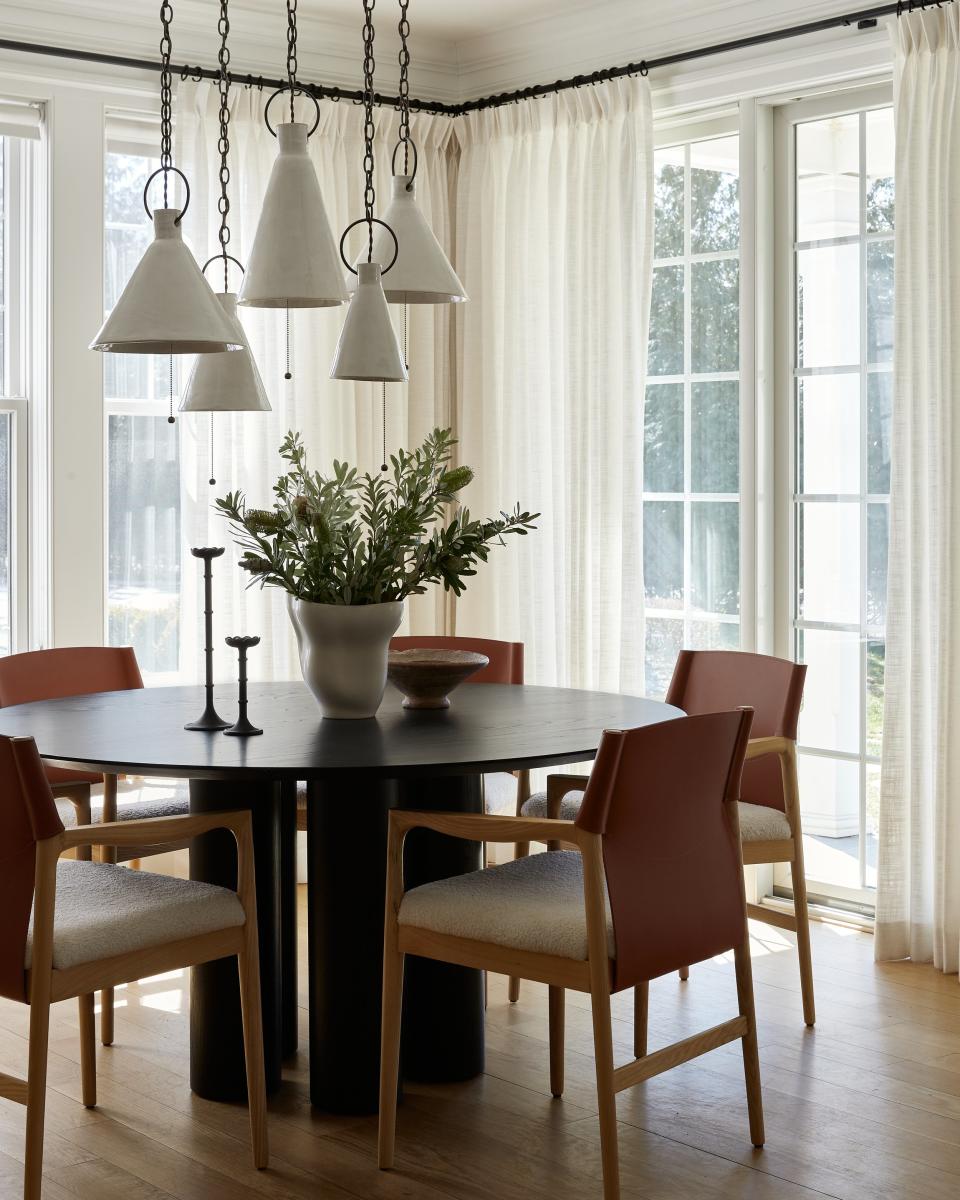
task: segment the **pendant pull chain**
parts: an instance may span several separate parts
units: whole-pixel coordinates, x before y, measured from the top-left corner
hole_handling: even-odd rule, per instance
[[[176,419],[174,415],[173,407],[174,389],[174,360],[172,352],[169,357],[169,407],[168,424],[174,424]]]
[[[213,487],[216,483],[214,471],[214,415],[212,411],[210,413],[210,425],[209,429],[210,437],[210,472],[209,485]]]
[[[286,380],[292,379],[292,374],[290,368],[290,315],[289,304],[286,307],[286,368],[284,378]]]
[[[386,441],[386,383],[382,383],[382,457],[381,472],[388,472]]]

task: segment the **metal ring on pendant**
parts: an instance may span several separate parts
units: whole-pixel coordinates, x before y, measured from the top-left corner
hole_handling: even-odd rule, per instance
[[[213,263],[226,261],[234,263],[240,269],[241,274],[245,274],[245,269],[242,263],[235,257],[229,254],[219,253],[209,258],[202,266],[201,271],[204,275],[207,268]]]
[[[412,190],[413,185],[418,169],[418,153],[416,145],[412,139],[408,139],[405,144],[413,150],[414,158],[413,172],[409,177],[406,186],[406,190]],[[403,141],[399,141],[394,149],[391,160],[391,172],[395,177],[397,173],[395,165],[397,153],[405,143]]]
[[[350,231],[358,225],[368,225],[368,219],[364,217],[351,222],[344,231],[340,241],[340,255],[344,264],[353,274],[357,275],[358,271],[348,260],[344,253],[344,243]],[[398,240],[394,231],[386,222],[376,218],[371,218],[372,223],[382,226],[392,237],[394,244],[394,255],[387,266],[381,266],[381,277],[391,270],[397,260],[399,248]]]
[[[311,92],[298,85],[294,90],[294,94],[306,96],[313,101],[316,111],[316,119],[307,134],[308,139],[315,132],[319,125],[321,112],[318,100]],[[290,90],[290,84],[284,84],[271,94],[266,103],[263,116],[266,126],[271,134],[276,137],[276,131],[269,121],[269,107],[276,97]]]
[[[174,166],[157,168],[148,178],[144,187],[143,198],[144,207],[149,218],[153,220],[153,214],[148,203],[147,196],[149,187],[156,176],[170,172],[174,173],[180,177],[184,185],[186,192],[185,201],[174,224],[180,223],[189,206],[191,193],[189,182],[185,174],[178,168]]]

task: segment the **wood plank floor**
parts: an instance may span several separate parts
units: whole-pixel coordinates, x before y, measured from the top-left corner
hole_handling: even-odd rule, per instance
[[[593,1086],[589,1008],[585,997],[568,997],[567,1095],[559,1102],[548,1096],[546,989],[525,982],[519,1005],[508,1005],[504,979],[490,978],[486,1075],[466,1085],[408,1087],[399,1121],[397,1170],[381,1174],[375,1167],[376,1121],[315,1114],[308,1103],[305,1052],[286,1066],[284,1088],[271,1104],[272,1166],[262,1174],[249,1167],[245,1108],[202,1102],[188,1090],[188,998],[186,973],[177,973],[119,990],[116,1047],[99,1050],[99,1110],[81,1107],[76,1004],[58,1005],[52,1027],[44,1192],[46,1200],[429,1200],[589,1200],[600,1195],[600,1154]],[[788,934],[755,925],[753,947],[768,1141],[762,1152],[749,1145],[739,1050],[731,1045],[624,1094],[618,1102],[624,1195],[659,1200],[726,1199],[805,1200],[827,1195],[852,1200],[955,1200],[960,1192],[960,989],[957,982],[923,966],[873,964],[871,937],[839,927],[814,925],[814,954],[819,1022],[814,1032],[802,1025],[796,956]],[[719,960],[693,968],[688,984],[668,977],[651,986],[651,1049],[723,1019],[734,1012],[733,963]],[[0,1198],[14,1200],[20,1193],[24,1110],[0,1101]],[[0,1070],[25,1071],[27,1008],[0,1002]],[[615,1042],[621,1062],[631,1057],[630,997],[616,999]]]

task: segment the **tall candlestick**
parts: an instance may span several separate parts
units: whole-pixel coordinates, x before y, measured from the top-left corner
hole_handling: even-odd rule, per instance
[[[204,712],[198,720],[185,725],[186,730],[215,731],[226,729],[230,723],[218,715],[213,704],[213,663],[212,592],[212,560],[222,555],[225,551],[225,547],[191,547],[191,555],[204,560],[204,605],[205,627],[205,705]]]

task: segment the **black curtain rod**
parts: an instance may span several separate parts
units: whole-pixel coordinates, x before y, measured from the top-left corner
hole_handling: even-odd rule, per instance
[[[862,29],[874,27],[879,19],[942,6],[955,0],[899,0],[841,15],[822,19],[611,68],[454,104],[411,98],[410,105],[414,110],[454,116],[505,105],[627,76],[648,74],[650,70],[838,28],[856,27]],[[159,71],[162,65],[157,61],[0,38],[0,49],[85,61],[131,69]],[[302,89],[317,99],[363,101],[362,91],[303,82]],[[230,73],[233,84],[271,90],[286,86],[287,80],[246,73]],[[214,69],[184,64],[170,68],[184,80],[218,79],[220,73]],[[376,93],[376,103],[397,108],[399,97]]]

